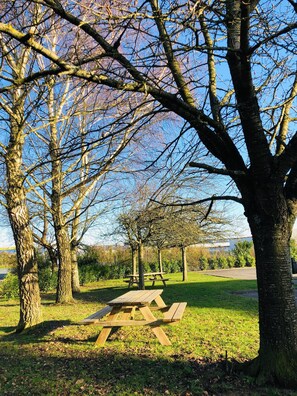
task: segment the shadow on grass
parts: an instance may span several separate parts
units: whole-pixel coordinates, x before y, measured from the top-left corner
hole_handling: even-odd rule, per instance
[[[200,308],[221,308],[238,310],[255,309],[258,303],[255,300],[235,294],[239,291],[248,290],[256,290],[256,281],[240,280],[221,280],[219,281],[197,282],[182,282],[170,283],[165,287],[146,287],[147,290],[154,289],[163,289],[162,296],[166,304],[171,304],[175,302],[187,301],[188,306]],[[94,289],[76,294],[75,299],[80,302],[91,302],[104,304],[110,300],[130,290],[137,290],[136,288],[130,289],[126,287],[114,287],[116,288],[98,289]]]
[[[71,320],[54,320],[50,321],[45,321],[26,330],[21,333],[15,333],[15,327],[0,327],[0,330],[8,334],[1,337],[3,341],[12,342],[19,345],[43,342],[43,338],[58,328],[71,325]]]
[[[38,395],[127,395],[185,395],[218,394],[218,390],[241,389],[235,395],[248,395],[247,388],[251,385],[236,376],[229,377],[224,370],[224,361],[214,362],[185,359],[181,356],[173,356],[166,358],[150,356],[147,352],[135,355],[100,349],[88,351],[61,349],[50,350],[43,345],[35,349],[12,349],[5,346],[1,357],[0,378],[6,381],[0,381],[0,394],[5,395],[28,395],[28,389],[31,396]]]

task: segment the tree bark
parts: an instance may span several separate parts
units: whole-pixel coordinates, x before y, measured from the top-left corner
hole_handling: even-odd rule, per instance
[[[76,246],[72,244],[70,245],[71,249],[71,255],[72,275],[72,291],[78,293],[80,292],[80,288],[79,271],[78,267],[77,250],[77,246]]]
[[[33,241],[33,236],[32,231],[29,225],[29,215],[26,200],[26,194],[23,182],[24,178],[21,167],[22,163],[23,134],[19,129],[19,125],[12,120],[11,123],[11,133],[10,142],[7,148],[6,158],[7,191],[6,196],[8,213],[16,247],[20,297],[20,316],[16,331],[19,332],[27,328],[34,326],[42,321],[39,284],[38,283],[38,274],[37,263]]]
[[[139,288],[140,290],[144,290],[145,289],[144,274],[143,254],[143,244],[140,240],[139,242],[138,245],[138,265],[139,283]]]
[[[52,175],[53,179],[52,182],[52,194],[51,198],[52,204],[52,211],[55,234],[57,245],[57,251],[59,267],[58,268],[58,281],[56,297],[56,303],[73,303],[72,288],[72,269],[69,237],[62,210],[61,187],[61,166],[60,161],[53,158],[52,165]],[[53,154],[56,151],[52,151]]]
[[[247,372],[257,377],[257,381],[264,384],[268,382],[290,387],[297,387],[297,310],[294,287],[292,281],[292,273],[290,251],[291,223],[284,198],[274,196],[274,200],[264,204],[261,213],[252,210],[247,214],[253,237],[255,252],[259,302],[259,315],[260,345],[258,357],[246,366]]]
[[[55,224],[55,231],[58,248],[59,269],[58,272],[58,284],[56,298],[56,302],[61,304],[66,303],[73,303],[74,301],[72,293],[72,268],[71,261],[70,246],[69,237],[67,231],[64,226],[60,227]]]
[[[132,263],[132,274],[135,275],[137,274],[137,249],[136,249],[133,247],[131,247]]]
[[[158,249],[158,261],[159,271],[162,272],[163,272],[162,256],[162,250],[160,249]]]
[[[186,256],[186,247],[182,247],[181,249],[182,255],[182,265],[183,279],[182,279],[183,281],[187,281],[188,277],[187,259]]]

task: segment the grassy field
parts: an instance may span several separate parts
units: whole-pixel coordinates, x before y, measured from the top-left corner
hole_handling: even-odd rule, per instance
[[[43,294],[43,312],[44,322],[40,325],[24,334],[17,335],[12,332],[17,323],[19,307],[16,301],[0,301],[0,338],[1,342],[0,387],[0,395],[60,395],[205,395],[297,395],[297,392],[266,388],[257,388],[251,379],[234,373],[234,361],[242,361],[256,356],[258,347],[258,333],[257,300],[240,296],[239,291],[256,289],[256,281],[241,281],[209,276],[198,273],[189,273],[189,282],[181,282],[181,274],[170,275],[170,280],[162,295],[167,304],[177,301],[188,301],[188,306],[181,322],[163,328],[172,341],[172,346],[162,347],[147,327],[125,327],[114,333],[103,348],[95,348],[94,344],[100,328],[96,326],[82,326],[78,324],[83,318],[103,307],[107,301],[127,291],[127,286],[122,280],[114,281],[103,281],[84,287],[82,293],[75,296],[76,304],[64,306],[54,305],[54,294]]]

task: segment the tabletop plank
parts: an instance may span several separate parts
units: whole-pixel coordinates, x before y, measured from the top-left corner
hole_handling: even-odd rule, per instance
[[[158,297],[164,291],[161,289],[157,289],[155,290],[138,290],[130,291],[108,302],[108,305],[112,306],[121,305],[148,305]]]

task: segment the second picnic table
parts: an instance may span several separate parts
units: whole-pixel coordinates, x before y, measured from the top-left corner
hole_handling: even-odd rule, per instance
[[[140,290],[130,291],[108,302],[106,307],[91,315],[83,320],[82,324],[96,324],[103,327],[95,344],[98,346],[103,346],[109,335],[112,329],[125,326],[138,326],[149,325],[157,338],[162,345],[170,345],[172,344],[160,325],[175,322],[181,319],[187,303],[174,303],[168,307],[163,300],[161,296],[163,289],[157,289],[155,290]],[[153,311],[163,311],[163,317],[159,319],[154,316]],[[143,319],[135,320],[135,312],[137,309],[142,315]],[[157,306],[150,306],[153,302]],[[105,320],[100,320],[107,315]]]
[[[164,272],[152,272],[148,273],[144,273],[144,279],[145,281],[148,280],[152,281],[152,286],[156,285],[155,284],[155,282],[161,281],[162,282],[164,286],[166,286],[166,282],[167,280],[168,282],[169,278],[164,278]],[[124,281],[128,283],[128,287],[130,288],[134,284],[138,285],[139,283],[139,274],[133,274],[127,276],[127,280]]]

